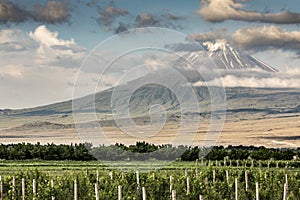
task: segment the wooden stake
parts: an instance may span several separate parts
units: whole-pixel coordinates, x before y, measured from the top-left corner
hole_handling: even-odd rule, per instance
[[[96,181],[98,184],[99,180],[99,170],[97,170],[96,173]]]
[[[190,178],[188,176],[186,182],[187,180],[187,194],[190,194]]]
[[[172,176],[170,176],[170,192],[171,194],[173,189],[171,188],[173,188],[172,185]]]
[[[172,200],[176,200],[176,190],[172,190]]]
[[[95,192],[96,200],[99,200],[99,195],[98,186],[98,182],[96,182],[95,185]]]
[[[199,195],[199,200],[204,200],[204,199],[203,195]]]
[[[229,183],[229,174],[227,169],[226,171],[226,179],[228,185]]]
[[[238,181],[236,177],[235,180],[235,200],[238,200]]]
[[[288,176],[289,175],[285,174],[285,178],[286,188],[288,191]]]
[[[22,178],[22,200],[25,200],[25,180],[26,179]]]
[[[248,189],[248,173],[249,172],[245,171],[245,190],[247,193]]]
[[[259,200],[259,185],[257,181],[256,184],[256,200]]]
[[[3,187],[2,176],[0,176],[0,200],[3,200]]]
[[[51,187],[52,191],[54,187],[54,181],[52,180],[50,181]],[[55,198],[53,194],[52,193],[51,200],[55,200]]]
[[[33,193],[34,199],[36,196],[36,181],[37,180],[33,179]]]
[[[145,187],[142,187],[142,198],[143,200],[147,200],[146,190]]]
[[[77,180],[74,180],[74,200],[78,200],[77,186]]]
[[[283,200],[287,200],[287,185],[288,184],[284,183],[284,187]]]
[[[136,170],[136,180],[138,187],[140,185],[139,174],[138,170],[137,172]]]
[[[14,198],[15,196],[15,176],[13,176],[12,179],[12,187],[13,185],[12,192],[12,199],[16,199]]]
[[[118,187],[118,200],[122,200],[122,187],[120,184]]]
[[[112,181],[113,179],[113,172],[109,172],[110,178]]]
[[[213,170],[213,184],[215,184],[216,178],[216,172],[217,171]]]

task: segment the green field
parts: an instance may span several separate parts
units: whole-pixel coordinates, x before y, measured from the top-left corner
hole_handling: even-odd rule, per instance
[[[236,185],[238,190],[237,194],[239,199],[255,199],[256,191],[256,182],[259,186],[259,199],[283,199],[284,189],[286,185],[286,199],[300,199],[300,168],[292,167],[298,165],[299,161],[271,161],[253,162],[249,160],[238,161],[227,162],[221,161],[177,162],[170,163],[164,162],[103,162],[95,161],[91,162],[69,161],[1,161],[0,170],[2,188],[4,199],[22,199],[22,179],[24,179],[25,199],[51,199],[53,196],[56,199],[74,199],[74,192],[79,199],[96,199],[96,194],[95,185],[97,182],[97,197],[100,199],[118,199],[118,186],[122,186],[122,199],[142,199],[142,188],[145,187],[147,199],[171,199],[171,191],[176,190],[176,199],[199,199],[199,194],[205,199],[235,199],[236,191]],[[77,189],[74,188],[75,180]],[[248,180],[246,190],[246,178]],[[51,179],[53,182],[53,187],[51,184]]]

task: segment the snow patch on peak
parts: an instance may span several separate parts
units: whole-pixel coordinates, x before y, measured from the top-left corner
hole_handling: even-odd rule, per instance
[[[206,49],[210,52],[222,51],[226,51],[226,47],[229,46],[226,42],[225,40],[218,40],[215,42],[206,42],[202,43],[205,48],[206,46]]]

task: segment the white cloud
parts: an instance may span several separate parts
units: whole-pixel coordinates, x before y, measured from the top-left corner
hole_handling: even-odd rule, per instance
[[[197,14],[201,15],[206,21],[215,22],[222,22],[226,20],[237,20],[251,22],[277,23],[278,24],[296,24],[300,23],[300,13],[294,13],[287,11],[280,12],[276,13],[270,13],[253,11],[244,9],[245,5],[234,0],[201,0],[201,7]]]
[[[0,104],[0,108],[12,108],[27,107],[51,103],[72,98],[73,84],[77,70],[86,54],[85,49],[76,44],[75,39],[64,40],[59,38],[59,33],[54,31],[49,30],[43,25],[36,28],[33,32],[27,33],[17,29],[8,29],[0,30],[0,89],[1,93]],[[85,88],[90,87],[88,83],[94,81],[90,77],[96,75],[83,72],[85,78],[87,83],[80,87]]]
[[[76,44],[73,38],[72,38],[69,40],[63,40],[58,38],[60,33],[48,30],[45,25],[40,25],[42,26],[37,27],[34,32],[30,32],[29,35],[29,36],[37,42],[42,45],[49,46],[57,45],[61,45],[69,47]]]
[[[244,27],[238,29],[232,33],[227,33],[226,30],[215,30],[207,32],[199,33],[194,33],[190,34],[191,38],[203,44],[204,42],[209,41],[225,40],[228,43],[233,47],[248,51],[252,53],[272,51],[281,50],[294,55],[288,59],[295,59],[300,58],[300,31],[291,31],[287,30],[275,25],[271,25],[267,26],[258,26]]]
[[[197,87],[202,86],[211,86],[232,87],[243,87],[264,88],[300,88],[300,71],[296,69],[294,69],[284,73],[275,73],[274,75],[267,77],[263,77],[255,76],[247,77],[235,75],[226,75],[223,77],[206,82],[199,81],[193,84],[193,85]]]
[[[239,29],[234,32],[231,37],[232,43],[244,49],[257,50],[276,49],[280,49],[294,51],[300,55],[300,31],[288,31],[284,29],[280,28],[276,26],[259,26],[257,27],[247,27]]]

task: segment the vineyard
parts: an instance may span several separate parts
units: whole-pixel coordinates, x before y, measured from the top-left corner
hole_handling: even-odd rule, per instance
[[[276,199],[300,199],[300,169],[292,167],[297,161],[289,162],[259,161],[255,162],[247,160],[241,161],[225,161],[178,162],[161,169],[149,170],[152,168],[151,163],[143,163],[143,167],[137,171],[134,166],[126,165],[126,163],[116,163],[116,166],[99,164],[99,162],[74,162],[70,164],[67,162],[61,163],[51,166],[51,162],[42,164],[37,162],[38,167],[32,164],[20,163],[5,163],[1,165],[0,170],[2,174],[0,184],[1,199],[73,199],[77,200],[86,199],[163,199],[240,199],[259,199],[263,200]]]

